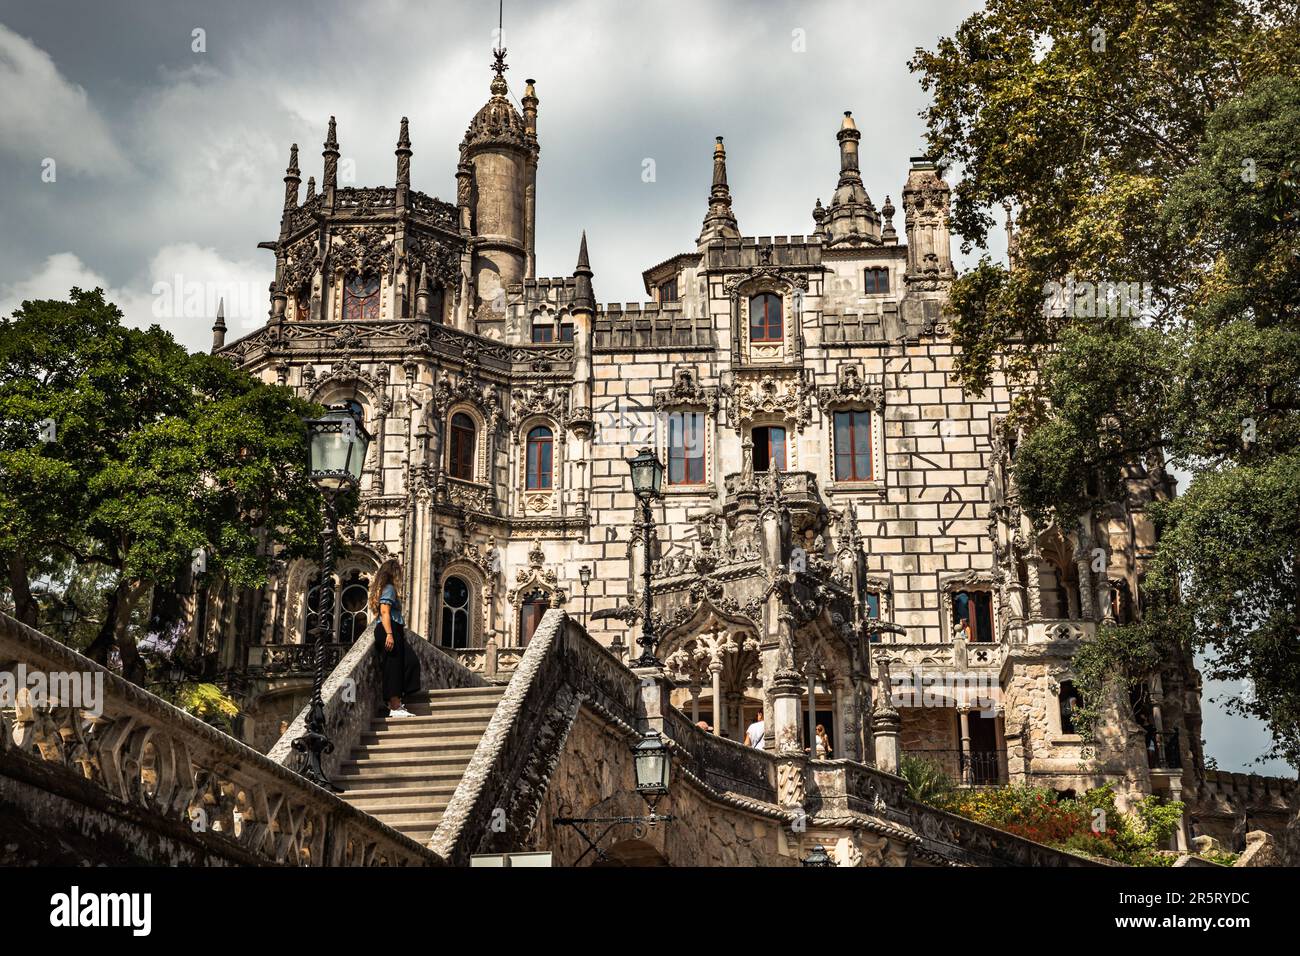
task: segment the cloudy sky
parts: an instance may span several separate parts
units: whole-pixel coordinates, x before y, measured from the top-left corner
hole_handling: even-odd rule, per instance
[[[233,337],[265,321],[273,258],[255,244],[276,236],[289,143],[300,144],[302,176],[319,175],[327,117],[336,115],[343,159],[354,161],[357,185],[391,184],[399,117],[410,117],[414,188],[454,201],[457,147],[469,119],[486,100],[498,15],[493,0],[290,2],[286,0],[136,0],[117,2],[0,0],[0,315],[28,297],[64,297],[71,286],[104,287],[134,324],[162,323],[192,350],[209,345],[212,303],[190,295],[196,282],[210,299],[224,292]],[[852,109],[863,134],[860,159],[865,184],[878,206],[889,193],[897,202],[910,157],[923,152],[923,92],[905,64],[917,46],[930,46],[981,5],[973,0],[778,2],[729,0],[506,0],[504,35],[516,103],[525,78],[535,78],[539,101],[538,274],[570,275],[582,228],[588,230],[597,296],[602,301],[642,301],[641,269],[691,248],[706,207],[714,136],[725,135],[735,210],[746,235],[806,234],[816,198],[829,199],[839,171],[835,134],[843,111]],[[1258,726],[1228,718],[1207,701],[1206,736],[1223,769],[1243,769],[1265,746]],[[1002,255],[1003,239],[995,234],[990,252]]]

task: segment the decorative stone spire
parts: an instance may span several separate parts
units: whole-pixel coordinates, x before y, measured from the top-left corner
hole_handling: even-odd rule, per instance
[[[582,310],[594,313],[596,307],[591,279],[593,275],[588,258],[587,238],[584,230],[582,235],[578,260],[574,273],[575,283],[575,292],[572,307],[575,311]]]
[[[837,137],[840,154],[840,174],[835,192],[827,210],[824,233],[829,247],[841,244],[857,246],[868,244],[876,245],[881,243],[880,218],[863,185],[859,167],[859,144],[861,136],[850,111],[845,111]]]
[[[296,143],[291,145],[289,162],[284,179],[285,186],[284,209],[289,210],[296,208],[298,201],[298,188],[301,181],[298,163],[298,147]]]
[[[1014,271],[1017,267],[1019,258],[1019,234],[1013,216],[1013,205],[1011,199],[1004,199],[1002,203],[1006,216],[1005,227],[1007,238],[1007,248],[1008,268]]]
[[[396,182],[399,187],[405,186],[409,187],[410,181],[410,161],[412,154],[409,132],[408,117],[401,117],[399,136],[395,151],[397,159],[397,175]]]
[[[309,176],[308,178],[306,194],[304,201],[309,201],[315,197],[316,191],[316,181],[314,176]]]
[[[722,136],[718,136],[714,147],[712,187],[710,193],[708,211],[704,220],[702,231],[697,241],[701,245],[720,239],[739,239],[740,235],[736,219],[732,210],[731,197],[727,180],[725,150]]]
[[[521,100],[526,130],[529,136],[535,139],[537,131],[537,109],[539,102],[535,90],[535,80],[530,78],[525,81],[525,92]]]
[[[431,295],[431,291],[427,274],[427,265],[422,262],[415,301],[415,313],[417,318],[427,320],[429,316],[429,310]]]
[[[214,353],[221,349],[224,345],[226,332],[226,326],[224,316],[224,298],[220,298],[213,327],[212,328],[213,337],[212,344],[212,352]]]
[[[332,115],[329,120],[327,137],[323,149],[324,166],[322,187],[327,203],[332,204],[334,193],[337,187],[338,160],[340,155],[336,132],[336,119]]]
[[[896,211],[888,194],[881,209],[883,220],[881,236],[883,245],[896,245],[898,241],[896,231],[892,221]]]

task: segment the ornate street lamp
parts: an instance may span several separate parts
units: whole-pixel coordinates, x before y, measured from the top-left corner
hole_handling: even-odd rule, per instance
[[[644,550],[644,567],[643,572],[645,595],[641,637],[637,639],[643,650],[641,656],[631,663],[633,667],[662,667],[663,663],[654,656],[658,641],[652,618],[652,596],[651,539],[654,527],[651,503],[662,496],[664,466],[649,448],[642,448],[634,458],[628,459],[632,480],[633,492],[642,506],[642,526]]]
[[[835,862],[822,845],[818,844],[813,847],[808,856],[801,860],[801,865],[805,867],[832,867],[836,866]]]
[[[661,735],[655,731],[648,731],[632,748],[636,789],[646,802],[650,812],[648,816],[596,817],[591,816],[554,818],[553,823],[558,826],[572,827],[587,845],[587,849],[574,862],[575,867],[589,854],[594,852],[598,861],[608,862],[608,855],[599,847],[604,838],[618,826],[633,825],[633,836],[638,839],[657,824],[671,822],[676,818],[670,814],[657,814],[656,807],[658,800],[668,793],[671,761],[671,754]],[[604,828],[597,836],[591,836],[584,827],[603,824]]]
[[[306,723],[306,733],[292,742],[293,749],[304,756],[300,773],[321,787],[340,792],[324,774],[321,757],[333,751],[333,744],[325,733],[325,715],[322,696],[326,662],[326,643],[333,630],[334,606],[334,552],[337,529],[336,499],[340,493],[358,487],[371,437],[362,425],[357,404],[331,405],[323,418],[306,421],[309,438],[309,476],[322,492],[326,520],[323,532],[323,556],[318,594],[315,636],[315,667],[313,692]]]
[[[584,564],[578,568],[578,576],[583,592],[583,624],[585,630],[588,622],[588,590],[592,577],[592,570],[591,566]]]

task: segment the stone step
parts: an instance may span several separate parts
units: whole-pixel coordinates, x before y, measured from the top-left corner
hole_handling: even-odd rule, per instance
[[[415,755],[439,755],[447,751],[448,746],[435,736],[407,737],[395,738],[385,734],[368,736],[379,736],[377,740],[363,741],[363,745],[353,752],[351,759],[357,761],[383,756],[394,756],[402,754]],[[457,753],[470,748],[455,747]]]
[[[427,769],[419,768],[404,768],[396,771],[370,771],[358,774],[337,774],[331,779],[335,784],[342,788],[346,794],[354,794],[373,790],[394,789],[427,788],[441,783],[442,777],[433,777]],[[454,778],[447,783],[458,783],[463,775],[463,768],[457,768],[454,772]]]
[[[469,700],[435,701],[431,702],[407,702],[408,711],[418,716],[471,717],[490,719],[497,707],[499,701],[482,701],[473,699]]]
[[[435,742],[445,739],[451,735],[440,732],[436,727],[416,725],[405,725],[396,721],[393,726],[378,727],[363,731],[359,739],[358,749],[372,746],[380,740],[427,740]],[[462,736],[467,734],[458,728],[452,728],[459,730]],[[481,738],[482,734],[477,735]]]
[[[384,717],[373,720],[371,724],[371,731],[376,732],[392,729],[421,729],[427,732],[465,732],[477,729],[480,736],[489,724],[489,717],[471,716],[416,715],[409,717]]]
[[[384,763],[364,763],[348,768],[348,772],[335,775],[341,780],[346,781],[353,778],[362,779],[373,779],[387,775],[406,778],[415,775],[427,781],[430,785],[453,784],[459,782],[469,762],[438,764],[425,761],[396,766]]]
[[[391,738],[395,740],[428,740],[431,751],[441,752],[450,749],[469,749],[472,753],[484,735],[481,730],[477,733],[463,729],[458,729],[453,733],[442,734],[428,733]],[[390,732],[373,730],[368,733],[374,738],[387,739]],[[352,758],[364,752],[370,745],[366,745],[353,749]]]
[[[430,807],[435,806],[444,807],[449,799],[449,793],[446,788],[442,787],[420,785],[411,787],[379,787],[345,792],[342,796],[345,801],[354,806],[367,812],[377,813],[382,808],[414,805]]]
[[[448,800],[444,800],[436,805],[429,803],[415,803],[404,805],[390,806],[366,812],[392,827],[397,828],[401,825],[412,823],[420,823],[434,817],[440,818],[446,809]]]
[[[422,697],[439,700],[448,700],[460,698],[485,697],[500,698],[505,692],[505,686],[485,686],[483,687],[448,688],[420,692],[417,698]]]
[[[442,816],[441,812],[428,815],[430,816],[422,820],[410,822],[403,822],[391,827],[420,843],[427,843],[437,828]]]

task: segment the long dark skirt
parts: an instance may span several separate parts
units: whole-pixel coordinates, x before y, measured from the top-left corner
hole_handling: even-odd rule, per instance
[[[418,657],[414,651],[408,647],[403,625],[394,621],[392,625],[394,642],[392,651],[386,650],[386,635],[381,624],[376,630],[376,646],[380,655],[383,679],[383,696],[385,703],[394,698],[402,700],[420,690],[420,670]]]

